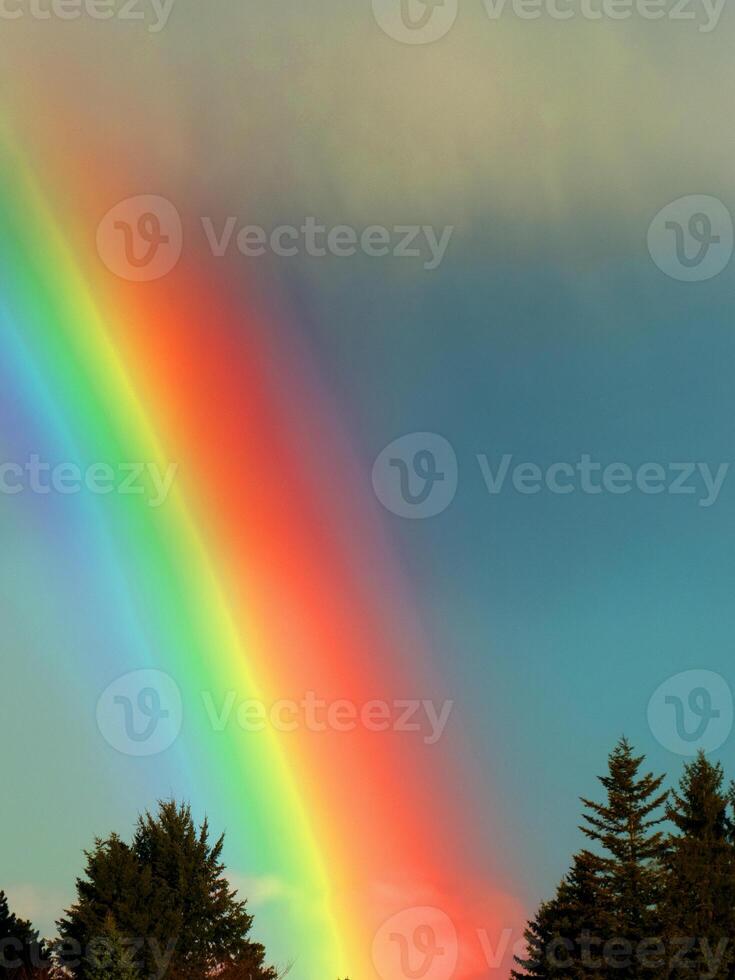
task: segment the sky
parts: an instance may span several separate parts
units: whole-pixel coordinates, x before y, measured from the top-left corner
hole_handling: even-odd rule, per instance
[[[236,618],[262,588],[254,632],[289,554],[312,556],[288,576],[288,597],[254,646],[253,662],[274,696],[290,697],[302,679],[290,642],[308,651],[330,635],[301,612],[346,580],[343,616],[360,642],[333,628],[345,657],[383,679],[358,687],[391,698],[436,695],[453,703],[446,742],[414,759],[417,787],[391,803],[396,819],[447,837],[447,861],[479,868],[513,928],[554,888],[580,843],[578,797],[593,795],[608,752],[622,734],[673,780],[693,742],[682,743],[654,694],[684,671],[699,672],[675,694],[706,687],[731,723],[733,459],[732,194],[732,10],[692,1],[682,16],[647,20],[644,0],[593,20],[583,2],[534,8],[537,19],[469,0],[432,11],[436,40],[407,29],[390,0],[280,2],[174,0],[169,12],[140,0],[141,20],[112,17],[45,18],[27,1],[5,4],[0,42],[3,122],[105,322],[108,335],[163,447],[179,455],[185,497]],[[113,828],[129,834],[137,813],[164,795],[185,796],[233,839],[226,857],[277,960],[295,955],[287,937],[300,883],[282,880],[266,804],[251,821],[232,815],[236,792],[227,782],[237,751],[197,729],[170,750],[142,760],[114,751],[94,727],[97,698],[125,670],[158,669],[173,673],[190,707],[208,667],[183,667],[161,608],[188,623],[184,587],[164,582],[164,562],[143,574],[145,542],[166,533],[156,511],[128,539],[102,500],[2,496],[3,728],[14,800],[4,809],[0,888],[47,933],[72,892],[83,848]],[[1,309],[0,444],[4,460],[88,458],[96,433],[77,381],[55,381],[70,347],[42,356],[55,321],[37,329],[10,299]],[[115,275],[116,258],[101,245],[96,228],[117,202],[141,195],[165,197],[181,218],[186,251],[171,295]],[[332,846],[349,866],[346,828],[330,830],[335,788],[323,773],[341,758],[343,786],[367,796],[374,772],[316,747],[303,759],[291,739],[284,757],[329,875]],[[327,231],[341,225],[361,243],[365,228],[385,229],[388,255],[326,246]],[[439,469],[437,512],[425,516],[398,488],[401,459],[414,497],[425,489],[426,459]],[[267,321],[267,354],[228,346],[222,338],[250,335],[250,310]],[[356,872],[340,874],[334,891],[365,886],[379,843],[370,842]],[[264,228],[263,255],[241,254],[237,235],[246,225]],[[264,521],[254,485],[294,505]],[[733,772],[732,737],[725,722],[711,752]],[[305,651],[317,686],[343,668]],[[256,432],[282,427],[281,457],[261,448]],[[289,536],[274,558],[248,562],[272,534]],[[268,235],[285,225],[298,254],[278,254]],[[182,315],[182,344],[160,328],[169,308]],[[277,393],[267,422],[253,393],[262,384]],[[215,474],[213,446],[226,445],[236,464]],[[326,230],[312,249],[302,229],[310,217]],[[43,243],[29,250],[42,270],[52,260]],[[209,655],[192,642],[187,663],[206,664]],[[102,424],[121,432],[132,408]],[[313,496],[289,497],[291,476]],[[382,768],[404,757],[389,743]],[[223,519],[230,505],[248,534]],[[9,262],[1,295],[14,295]],[[238,578],[240,556],[253,581]]]

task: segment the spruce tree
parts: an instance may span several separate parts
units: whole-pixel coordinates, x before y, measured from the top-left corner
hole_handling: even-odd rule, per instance
[[[662,809],[669,794],[660,790],[664,777],[648,773],[641,775],[640,768],[645,756],[636,756],[627,740],[622,738],[609,756],[607,774],[599,778],[606,793],[606,802],[599,803],[583,798],[582,802],[589,812],[583,813],[585,835],[602,847],[601,868],[610,905],[609,925],[612,931],[607,938],[629,944],[634,959],[628,969],[622,967],[620,958],[612,966],[614,976],[648,976],[648,971],[636,964],[635,959],[639,945],[657,939],[661,932],[657,914],[657,905],[661,895],[663,880],[661,861],[666,849],[665,835],[657,827],[666,819]]]
[[[58,924],[60,940],[58,956],[61,964],[79,980],[87,980],[92,966],[89,954],[105,936],[109,917],[113,918],[120,935],[129,940],[145,940],[145,948],[142,954],[145,975],[153,972],[150,941],[160,942],[162,935],[176,934],[177,920],[164,905],[160,891],[154,884],[152,870],[142,865],[131,847],[114,832],[108,839],[96,839],[94,848],[86,854],[85,874],[76,880],[77,900]],[[68,944],[69,954],[65,952],[63,943]]]
[[[583,850],[574,856],[572,866],[559,890],[560,910],[562,914],[561,927],[568,938],[567,947],[571,963],[570,968],[565,975],[580,978],[594,978],[605,974],[601,957],[601,939],[610,933],[612,918],[611,899],[604,871],[604,864],[600,857],[587,850]]]
[[[733,962],[732,939],[735,934],[735,854],[732,841],[734,826],[728,815],[730,795],[724,788],[724,774],[721,764],[711,764],[701,750],[695,760],[686,764],[678,790],[673,793],[666,814],[676,830],[669,835],[665,863],[667,872],[666,887],[661,907],[661,917],[665,929],[671,975],[688,974],[724,978],[731,974]]]
[[[110,914],[122,938],[143,941],[144,945],[139,954],[144,977],[160,972],[162,960],[168,963],[166,976],[183,980],[199,980],[210,973],[245,965],[251,980],[274,980],[275,972],[265,965],[265,948],[249,939],[253,919],[226,880],[221,859],[224,837],[210,843],[207,821],[197,828],[188,807],[170,801],[160,803],[156,815],[147,813],[140,817],[130,846],[115,835],[98,842],[87,856],[86,876],[77,881],[77,901],[58,924],[61,937],[81,945],[83,949],[104,933]],[[88,957],[83,958],[81,964],[70,967],[77,980],[90,980]]]
[[[47,948],[30,922],[20,918],[10,911],[7,898],[4,892],[0,890],[0,978],[18,980],[34,977],[40,977],[48,972],[50,952]]]
[[[140,980],[141,975],[135,965],[133,956],[120,933],[112,916],[108,915],[106,919],[104,931],[89,951],[88,980]]]
[[[600,858],[584,849],[574,857],[572,867],[560,884],[553,899],[542,904],[535,918],[529,922],[524,935],[527,946],[526,957],[516,957],[516,961],[524,971],[512,971],[513,980],[550,980],[554,978],[590,978],[601,976],[602,963],[600,959],[599,939],[609,928],[609,902]]]
[[[546,980],[555,975],[553,959],[558,940],[556,899],[541,903],[535,917],[529,921],[524,932],[526,951],[524,956],[515,956],[515,962],[523,969],[511,971],[512,980]]]

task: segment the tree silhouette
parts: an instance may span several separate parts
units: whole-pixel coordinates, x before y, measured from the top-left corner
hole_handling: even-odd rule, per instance
[[[663,890],[662,859],[666,849],[665,835],[658,827],[665,819],[663,808],[668,796],[668,791],[660,791],[664,777],[651,774],[638,775],[644,756],[635,756],[631,746],[625,738],[621,738],[608,758],[608,774],[598,777],[606,793],[605,803],[599,803],[583,798],[582,801],[588,812],[583,813],[584,824],[581,828],[586,836],[602,848],[601,871],[605,881],[605,891],[609,899],[610,925],[615,939],[634,947],[661,934],[656,910]],[[645,973],[632,964],[628,971],[617,960],[615,976],[638,976]]]
[[[524,971],[512,971],[513,980],[584,977],[597,976],[593,941],[608,930],[611,917],[601,859],[585,849],[574,857],[572,868],[560,883],[553,899],[542,904],[535,918],[529,922],[524,935],[527,946],[527,955],[516,960]]]
[[[41,977],[47,973],[50,965],[50,953],[29,921],[19,918],[10,911],[7,898],[4,892],[0,890],[0,979],[5,980],[26,980],[26,978]]]
[[[112,916],[107,914],[103,935],[99,937],[89,956],[89,965],[87,973],[89,980],[140,980],[140,974],[135,965],[134,958],[129,947],[120,933]]]
[[[110,916],[123,939],[135,942],[144,975],[168,976],[177,980],[198,980],[216,972],[246,969],[250,980],[275,980],[275,971],[265,965],[265,949],[248,938],[253,920],[228,884],[221,859],[224,835],[211,844],[207,820],[197,829],[188,806],[162,801],[155,815],[147,813],[140,817],[130,846],[114,834],[105,840],[97,840],[92,851],[88,852],[85,876],[77,880],[77,901],[58,923],[61,937],[86,949],[106,933]],[[84,955],[79,963],[69,967],[78,980],[91,980],[89,956]]]
[[[592,846],[578,851],[551,899],[542,903],[525,930],[526,954],[516,957],[512,980],[722,980],[735,979],[735,787],[725,788],[724,768],[701,753],[685,766],[678,787],[670,793],[662,789],[663,777],[640,769],[644,760],[623,737],[609,754],[607,774],[598,777],[606,795],[601,803],[583,797],[582,830]],[[279,973],[265,964],[265,948],[250,939],[253,919],[226,879],[222,856],[224,837],[211,842],[207,819],[197,828],[188,806],[168,801],[139,817],[130,844],[114,834],[98,840],[87,854],[84,874],[77,880],[77,900],[58,923],[60,935],[54,969],[33,925],[11,913],[4,893],[0,891],[0,980],[223,980],[283,980],[291,966]]]
[[[676,830],[668,838],[668,847],[664,862],[667,874],[667,883],[660,911],[666,934],[671,974],[707,975],[713,979],[731,975],[733,960],[730,940],[735,934],[735,854],[733,848],[733,824],[728,815],[731,796],[724,788],[724,773],[721,764],[711,764],[701,751],[694,761],[686,764],[678,790],[673,792],[666,814]],[[688,950],[683,942],[691,936],[697,943]],[[711,969],[715,961],[719,964],[716,970]]]
[[[584,849],[573,857],[571,869],[559,885],[553,900],[542,904],[535,918],[530,921],[525,934],[527,955],[515,959],[521,969],[513,972],[514,980],[546,980],[553,978],[595,980],[613,978],[641,980],[658,974],[666,959],[660,953],[660,964],[637,959],[638,950],[662,934],[657,912],[664,889],[663,859],[667,849],[666,837],[658,827],[666,818],[663,809],[668,793],[660,790],[664,777],[639,773],[644,756],[635,756],[625,737],[619,741],[608,758],[608,774],[598,777],[606,793],[602,804],[582,797],[584,807],[582,831],[598,847],[599,853]]]

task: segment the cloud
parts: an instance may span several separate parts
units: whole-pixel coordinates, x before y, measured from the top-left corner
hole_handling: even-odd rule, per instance
[[[278,901],[288,901],[294,896],[294,889],[282,879],[275,875],[251,875],[234,871],[228,870],[227,877],[233,887],[238,890],[238,899],[247,900],[250,907],[260,907]]]
[[[74,899],[70,894],[52,886],[43,886],[28,882],[24,883],[12,883],[4,886],[11,912],[22,918],[29,920],[42,936],[49,938],[56,933],[55,922]]]

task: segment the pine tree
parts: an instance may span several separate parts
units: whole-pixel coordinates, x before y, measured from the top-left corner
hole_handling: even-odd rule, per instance
[[[159,889],[155,887],[151,869],[141,865],[133,849],[116,834],[112,834],[108,839],[96,839],[94,848],[86,854],[85,876],[76,879],[77,901],[58,924],[61,939],[70,945],[67,956],[60,944],[58,955],[61,965],[69,970],[75,977],[87,979],[90,969],[88,953],[104,937],[109,915],[113,918],[120,935],[130,940],[145,938],[146,944],[142,957],[146,972],[152,972],[150,940],[159,942],[161,936],[174,934],[179,922],[164,905]]]
[[[253,920],[225,878],[221,857],[224,837],[211,844],[207,820],[197,829],[189,808],[171,801],[160,803],[156,816],[147,813],[140,817],[130,846],[115,835],[99,841],[87,856],[86,876],[77,881],[77,901],[58,924],[61,936],[86,948],[92,940],[104,935],[108,915],[112,915],[121,937],[145,941],[140,956],[144,975],[160,972],[161,959],[168,960],[167,976],[183,980],[199,980],[210,973],[245,965],[251,980],[274,980],[275,972],[265,965],[265,949],[248,938]],[[89,965],[85,958],[80,965],[72,968],[77,980],[89,980]]]
[[[565,975],[586,978],[598,977],[604,973],[600,946],[603,938],[610,933],[612,919],[611,900],[601,858],[586,849],[574,856],[572,866],[559,891],[562,930],[571,942],[567,942],[571,963],[570,968]]]
[[[524,932],[526,951],[525,956],[516,956],[515,961],[523,970],[511,970],[512,980],[546,980],[554,975],[553,960],[555,945],[559,938],[556,927],[556,903],[554,899],[541,904],[535,917],[529,921]]]
[[[602,804],[583,798],[582,802],[589,812],[582,814],[585,824],[581,828],[588,838],[599,844],[602,850],[601,869],[610,903],[610,927],[613,931],[607,938],[629,944],[634,958],[628,968],[622,967],[619,958],[612,967],[612,975],[622,978],[626,976],[642,977],[650,974],[634,962],[640,943],[653,941],[661,932],[656,912],[664,881],[661,863],[666,847],[664,833],[656,828],[665,820],[662,810],[669,793],[660,790],[664,777],[651,774],[638,775],[644,756],[636,756],[627,740],[622,738],[608,758],[608,774],[599,778],[606,792],[606,801]]]
[[[104,931],[89,952],[89,966],[87,974],[89,980],[140,980],[141,976],[135,965],[133,956],[120,933],[112,916],[108,915],[106,919]]]
[[[0,979],[13,978],[17,980],[34,977],[40,977],[48,972],[50,952],[39,938],[39,934],[27,920],[21,919],[11,912],[4,892],[0,890]]]
[[[677,831],[669,836],[665,863],[667,871],[666,889],[661,906],[661,916],[665,930],[672,974],[708,975],[714,979],[730,975],[733,963],[733,951],[729,949],[735,930],[735,853],[732,841],[735,828],[728,815],[730,795],[724,788],[724,773],[721,764],[711,764],[701,750],[696,759],[686,765],[678,790],[673,793],[666,814]],[[696,944],[688,950],[690,940]]]
[[[553,978],[593,978],[601,975],[602,965],[597,947],[601,936],[606,934],[609,928],[609,906],[601,859],[586,849],[574,856],[572,867],[560,884],[553,899],[542,904],[535,918],[529,922],[524,935],[527,946],[527,956],[515,958],[524,971],[512,971],[513,980],[549,980]]]

